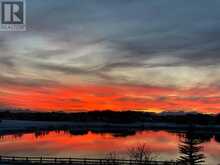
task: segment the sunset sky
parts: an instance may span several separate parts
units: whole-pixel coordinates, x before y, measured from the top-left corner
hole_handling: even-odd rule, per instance
[[[27,32],[0,32],[0,107],[27,109],[43,111],[81,111],[110,109],[115,110],[135,110],[159,112],[164,111],[195,111],[205,113],[220,113],[220,0],[196,0],[190,1],[174,0],[45,0],[27,0]]]

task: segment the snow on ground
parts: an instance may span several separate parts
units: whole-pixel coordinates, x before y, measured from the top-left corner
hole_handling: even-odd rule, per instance
[[[146,129],[169,130],[183,130],[188,128],[188,126],[186,125],[179,125],[167,123],[133,123],[123,124],[103,123],[89,123],[85,122],[87,123],[80,122],[82,123],[72,122],[65,122],[37,121],[29,121],[9,120],[3,120],[0,124],[0,134],[9,133],[14,133],[28,131],[55,130],[72,128],[73,129],[82,129],[103,130],[110,129],[114,130],[127,129],[134,129],[132,130],[139,129]],[[220,126],[207,125],[207,126],[196,125],[197,130],[206,131],[212,131],[214,130],[220,132]]]

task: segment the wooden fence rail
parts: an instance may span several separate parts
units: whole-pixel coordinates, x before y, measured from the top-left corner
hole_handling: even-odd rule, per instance
[[[66,158],[46,157],[20,157],[4,156],[0,156],[0,164],[9,165],[54,165],[69,165],[67,164],[76,165],[177,165],[177,163],[175,162],[155,161],[141,161],[131,160],[111,159],[98,159],[78,158]]]

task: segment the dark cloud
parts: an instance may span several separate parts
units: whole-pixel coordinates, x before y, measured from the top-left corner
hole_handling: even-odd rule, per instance
[[[75,98],[71,98],[73,99],[58,99],[59,101],[65,103],[70,103],[79,104],[86,103],[84,102],[86,101]]]
[[[68,52],[68,50],[62,49],[58,49],[56,50],[36,50],[33,52],[32,53],[35,58],[48,59],[53,58],[57,56],[61,56],[66,53]]]
[[[4,66],[9,68],[7,69],[13,69],[15,66],[13,61],[14,57],[10,56],[0,56],[0,63],[1,67]]]
[[[28,31],[24,33],[9,33],[1,34],[0,43],[0,67],[14,75],[21,75],[20,68],[35,69],[35,72],[40,75],[43,70],[50,71],[54,76],[57,72],[61,72],[67,75],[78,75],[94,77],[109,83],[148,84],[152,84],[151,80],[141,82],[136,77],[151,77],[152,79],[164,76],[173,81],[179,82],[178,76],[174,72],[179,67],[191,67],[189,68],[206,67],[209,73],[205,73],[204,77],[212,72],[212,69],[218,70],[220,59],[220,14],[219,10],[220,2],[216,0],[210,2],[204,0],[198,1],[177,2],[176,0],[141,1],[123,0],[118,1],[88,0],[83,1],[79,0],[67,0],[64,2],[51,0],[43,1],[29,0],[27,4]],[[26,80],[16,80],[10,77],[10,82],[16,82],[20,83],[26,81],[32,85],[32,79],[38,83],[38,78],[30,78]],[[133,75],[135,69],[141,69],[146,71],[139,75]],[[214,72],[212,77],[215,84],[218,80],[218,73]],[[172,69],[165,73],[157,68]],[[8,81],[6,77],[2,76],[2,81]],[[155,70],[155,73],[148,73],[151,69]],[[127,74],[118,74],[122,70]],[[154,81],[168,81],[163,79],[159,80]],[[150,76],[154,74],[159,76]],[[163,84],[169,85],[169,82]]]
[[[1,74],[0,75],[0,82],[1,86],[6,86],[4,85],[11,86],[9,85],[13,86],[30,87],[41,87],[45,86],[43,87],[50,86],[55,86],[59,85],[59,82],[51,80],[43,79],[38,78],[38,79],[23,78],[15,77],[8,77]]]
[[[115,99],[116,101],[123,102],[131,102],[140,103],[144,103],[150,100],[145,98],[131,97],[122,97],[120,98]]]
[[[90,70],[85,70],[80,68],[68,66],[63,65],[59,64],[53,64],[48,63],[44,64],[36,64],[36,66],[38,69],[45,70],[54,71],[55,73],[55,71],[64,73],[66,74],[75,75],[94,74],[89,71]]]

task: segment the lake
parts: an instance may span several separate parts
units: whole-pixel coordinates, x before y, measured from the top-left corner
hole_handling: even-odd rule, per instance
[[[180,143],[180,140],[183,134],[165,131],[151,131],[138,131],[133,134],[98,133],[91,132],[91,131],[79,133],[73,133],[69,131],[53,131],[33,133],[27,133],[11,135],[2,135],[0,141],[0,155],[21,156],[47,156],[70,157],[86,157],[105,158],[106,154],[111,152],[115,152],[119,153],[122,158],[126,157],[128,149],[139,144],[146,144],[153,153],[161,160],[174,160],[180,156],[178,147]],[[215,135],[203,134],[201,135],[197,135],[199,139],[203,140],[201,144],[204,148],[203,152],[206,157],[206,164],[213,165],[217,165],[220,161],[220,149],[219,136]]]

